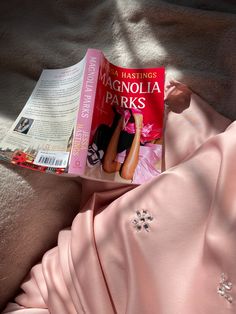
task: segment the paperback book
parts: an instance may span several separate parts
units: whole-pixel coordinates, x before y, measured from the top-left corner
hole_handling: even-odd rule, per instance
[[[87,177],[97,180],[113,181],[140,184],[145,182],[161,173],[163,125],[164,105],[164,79],[165,71],[163,67],[157,68],[143,68],[135,69],[119,67],[109,62],[100,50],[88,49],[84,58],[78,63],[70,67],[62,69],[44,70],[41,75],[27,103],[0,144],[0,159],[11,162],[16,165],[38,171],[59,174]]]

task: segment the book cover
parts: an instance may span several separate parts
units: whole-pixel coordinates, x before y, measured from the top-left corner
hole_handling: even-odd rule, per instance
[[[129,183],[140,184],[161,173],[163,119],[164,109],[164,68],[153,68],[131,69],[115,66],[108,61],[100,50],[88,49],[85,57],[78,63],[68,68],[43,71],[27,103],[0,144],[0,159],[4,160],[23,167],[44,172],[59,174],[89,177],[98,180],[109,180]]]
[[[87,166],[85,172],[87,176],[105,180],[112,180],[122,182],[129,182],[140,184],[161,173],[162,146],[164,105],[164,77],[165,73],[164,68],[126,69],[111,64],[103,57],[100,68],[98,80],[98,84],[89,144],[87,162]]]
[[[95,99],[97,91],[97,86],[98,76],[102,54],[99,50],[89,49],[87,52],[86,56],[84,72],[83,81],[81,92],[80,101],[78,105],[78,110],[77,117],[74,129],[73,139],[68,171],[69,174],[83,175],[85,170],[91,128]]]

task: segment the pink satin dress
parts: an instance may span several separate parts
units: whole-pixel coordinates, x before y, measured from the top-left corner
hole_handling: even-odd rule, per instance
[[[165,137],[165,157],[166,171],[157,177],[138,187],[123,186],[100,192],[95,192],[75,219],[70,229],[61,231],[58,237],[58,245],[44,255],[41,262],[33,268],[21,286],[22,293],[16,297],[13,303],[9,303],[3,314],[21,314],[115,314],[236,314],[236,164],[235,160],[236,150],[236,122],[232,123],[217,113],[200,98],[193,94],[189,108],[185,108],[181,113],[170,112],[167,117]],[[90,190],[88,194],[92,194],[91,185],[87,180]]]

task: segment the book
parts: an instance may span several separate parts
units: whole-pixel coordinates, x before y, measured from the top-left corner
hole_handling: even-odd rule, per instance
[[[0,143],[0,159],[11,162],[16,165],[38,171],[66,175],[87,177],[95,179],[140,184],[161,173],[164,102],[164,81],[165,71],[164,67],[156,68],[139,68],[135,69],[119,67],[109,62],[100,50],[88,49],[84,58],[75,65],[62,69],[44,69],[29,99],[10,129]]]

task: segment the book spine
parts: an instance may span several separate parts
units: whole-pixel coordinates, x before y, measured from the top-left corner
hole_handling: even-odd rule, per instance
[[[86,164],[89,141],[90,134],[95,100],[96,94],[97,83],[98,79],[101,56],[101,51],[93,49],[88,49],[86,54],[86,58],[83,81],[78,111],[75,129],[73,139],[69,165],[68,173],[78,175],[83,175],[85,170]]]

